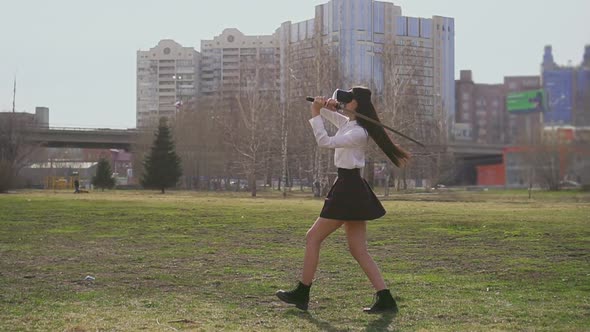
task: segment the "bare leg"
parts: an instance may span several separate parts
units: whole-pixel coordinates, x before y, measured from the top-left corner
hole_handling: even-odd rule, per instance
[[[345,222],[345,228],[350,252],[359,264],[376,290],[379,291],[387,288],[379,270],[379,269],[367,250],[366,235],[366,222]]]
[[[306,237],[306,244],[303,269],[301,282],[306,285],[310,285],[312,283],[317,267],[319,259],[319,253],[321,245],[324,239],[337,229],[341,227],[344,222],[336,220],[328,219],[319,217],[314,224],[308,231]]]

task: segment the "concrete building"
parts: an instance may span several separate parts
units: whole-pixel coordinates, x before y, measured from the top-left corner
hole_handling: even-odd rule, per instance
[[[455,116],[456,128],[455,132],[457,140],[468,141],[484,144],[501,144],[505,142],[505,109],[504,104],[505,96],[503,84],[476,84],[473,80],[472,73],[469,69],[460,71],[460,79],[456,81],[456,102],[457,107]],[[458,132],[457,129],[469,131],[470,135]]]
[[[418,111],[427,114],[442,111],[448,118],[449,125],[453,121],[455,109],[454,62],[454,19],[437,16],[430,18],[421,18],[402,16],[401,8],[389,2],[369,0],[332,0],[324,4],[316,6],[315,18],[297,23],[287,22],[282,24],[278,31],[281,47],[281,92],[284,100],[287,93],[296,96],[300,94],[287,87],[287,78],[293,75],[301,80],[302,74],[297,70],[301,67],[298,62],[305,61],[313,55],[309,51],[318,48],[318,40],[329,49],[339,62],[338,75],[339,81],[333,82],[332,89],[339,87],[345,88],[354,85],[364,85],[374,89],[377,95],[384,93],[384,78],[383,57],[384,53],[396,49],[404,59],[403,65],[409,67],[411,63],[415,69],[410,73],[404,73],[419,96],[419,104]],[[315,88],[306,93],[326,93]],[[297,87],[301,87],[302,82],[296,82]],[[323,69],[328,64],[322,64]]]
[[[257,86],[259,90],[278,91],[279,85],[279,74],[280,52],[278,38],[274,35],[246,36],[236,28],[227,28],[219,35],[210,40],[201,40],[201,51],[202,57],[200,71],[200,97],[219,96],[219,92],[225,101],[235,99],[236,94],[248,87]]]
[[[4,123],[12,123],[9,121],[13,121],[12,126],[17,127],[40,127],[45,128],[49,127],[49,108],[45,107],[35,107],[35,114],[23,112],[0,112],[0,120]]]
[[[198,93],[198,79],[200,55],[193,47],[184,47],[172,40],[161,40],[158,45],[147,51],[137,51],[136,122],[137,128],[157,124],[160,117],[173,117],[179,106],[196,97]]]

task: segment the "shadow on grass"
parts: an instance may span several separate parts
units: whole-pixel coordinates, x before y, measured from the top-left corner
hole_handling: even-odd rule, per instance
[[[380,315],[379,314],[378,318],[372,321],[367,325],[366,330],[367,331],[390,331],[390,329],[389,328],[392,322],[396,315],[395,313],[385,313]],[[395,328],[393,328],[393,331],[395,331]]]
[[[310,312],[291,311],[287,314],[293,315],[306,320],[315,325],[320,331],[335,332],[347,331],[350,329],[340,329],[333,326],[330,322],[323,320],[315,318]],[[370,322],[366,327],[366,331],[390,331],[389,327],[396,315],[393,313],[387,314],[377,315],[378,318]]]
[[[320,331],[336,332],[347,331],[343,329],[339,329],[333,326],[330,322],[323,320],[318,319],[314,317],[311,313],[307,312],[297,311],[288,311],[287,314],[295,316],[306,320],[315,325]]]

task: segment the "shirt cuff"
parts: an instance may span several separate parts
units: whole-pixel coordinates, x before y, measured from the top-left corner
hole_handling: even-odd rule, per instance
[[[332,111],[326,108],[321,108],[320,111],[320,115],[327,116],[332,116],[334,112],[335,113],[338,113],[333,111]]]
[[[318,126],[323,126],[323,121],[321,115],[317,115],[310,119],[309,118],[309,122],[313,128],[316,128]]]

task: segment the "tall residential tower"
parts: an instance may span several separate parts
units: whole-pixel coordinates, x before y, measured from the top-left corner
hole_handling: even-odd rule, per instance
[[[278,29],[282,55],[281,59],[282,95],[286,94],[285,80],[301,67],[297,64],[312,56],[310,50],[319,48],[320,43],[334,55],[339,63],[339,77],[341,81],[333,84],[342,84],[343,88],[355,85],[363,85],[373,88],[377,94],[384,93],[384,58],[395,48],[400,51],[399,55],[404,58],[401,66],[412,64],[413,70],[404,73],[418,95],[419,111],[431,114],[442,111],[447,118],[447,123],[452,124],[454,117],[455,104],[454,77],[454,19],[445,17],[420,18],[403,16],[400,7],[388,2],[369,0],[332,0],[327,3],[316,6],[315,18],[297,23],[286,22]],[[288,56],[290,52],[297,56]]]
[[[136,124],[138,128],[156,124],[160,117],[173,117],[181,104],[197,96],[198,90],[198,71],[200,59],[200,55],[193,47],[184,47],[172,40],[161,40],[158,45],[147,51],[137,51],[137,61]]]

